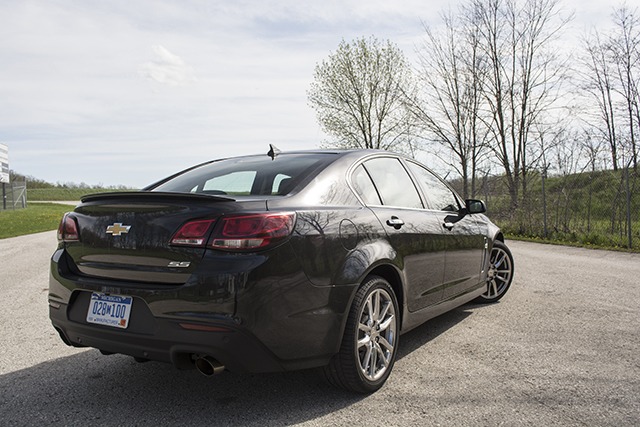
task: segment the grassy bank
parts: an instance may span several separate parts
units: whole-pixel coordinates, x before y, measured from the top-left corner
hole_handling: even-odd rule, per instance
[[[72,188],[56,187],[54,188],[43,188],[29,189],[27,193],[29,201],[79,201],[83,195],[107,192],[122,191],[127,191],[129,190],[106,188]]]
[[[640,251],[640,177],[640,173],[631,169],[627,175],[624,171],[593,171],[545,178],[543,187],[543,177],[535,172],[530,173],[528,179],[527,194],[523,197],[521,193],[516,210],[512,208],[504,177],[489,177],[481,182],[477,189],[476,198],[483,198],[487,204],[489,215],[503,230],[508,236],[527,240],[621,250]],[[454,182],[454,186],[460,183]]]
[[[73,210],[73,206],[48,203],[34,203],[23,209],[0,211],[0,239],[58,229],[57,228],[64,213]]]

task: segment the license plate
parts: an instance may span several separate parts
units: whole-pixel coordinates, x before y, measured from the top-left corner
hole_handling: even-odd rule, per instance
[[[128,327],[129,320],[132,302],[132,297],[128,296],[112,295],[108,295],[94,292],[92,294],[86,319],[87,322],[97,324],[124,329]]]

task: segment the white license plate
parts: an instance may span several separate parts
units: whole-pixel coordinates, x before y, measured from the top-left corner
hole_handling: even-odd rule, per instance
[[[112,295],[108,295],[94,292],[91,297],[86,320],[87,322],[97,324],[120,328],[124,329],[128,327],[129,319],[131,311],[132,297],[128,296]]]

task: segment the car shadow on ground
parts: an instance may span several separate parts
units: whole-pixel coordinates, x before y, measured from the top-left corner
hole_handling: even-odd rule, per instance
[[[468,317],[473,314],[473,309],[482,306],[474,304],[466,304],[451,311],[433,319],[406,333],[400,337],[400,345],[398,351],[397,360],[400,360],[434,339],[449,329],[462,322]]]
[[[167,364],[152,362],[139,364],[129,357],[120,355],[104,356],[92,349],[74,355],[53,360],[22,370],[0,376],[0,411],[4,425],[40,425],[44,424],[87,425],[213,424],[218,425],[290,425],[321,417],[347,407],[364,399],[384,397],[385,388],[372,396],[357,395],[335,389],[326,383],[318,370],[310,370],[271,374],[235,374],[226,372],[212,378],[205,377],[195,371],[180,371]],[[402,336],[398,356],[400,360],[473,314],[467,305],[438,317]]]

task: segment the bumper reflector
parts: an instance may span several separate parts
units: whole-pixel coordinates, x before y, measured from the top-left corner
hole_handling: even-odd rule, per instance
[[[232,330],[224,327],[197,324],[183,323],[179,323],[179,326],[187,330],[203,331],[212,332],[232,332]]]

